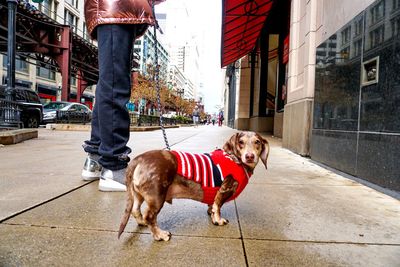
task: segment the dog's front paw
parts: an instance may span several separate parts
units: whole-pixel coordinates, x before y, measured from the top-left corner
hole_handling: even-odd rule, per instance
[[[153,234],[154,239],[157,241],[169,241],[171,237],[171,233],[167,231],[162,230],[158,230],[157,233]]]
[[[222,226],[228,224],[229,222],[228,220],[220,217],[218,220],[216,217],[216,215],[215,217],[213,213],[212,216],[211,216],[213,224],[218,226]]]

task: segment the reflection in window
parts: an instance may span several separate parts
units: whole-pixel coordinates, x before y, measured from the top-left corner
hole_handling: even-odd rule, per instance
[[[343,49],[340,52],[340,61],[344,62],[345,60],[349,59],[350,49],[350,47],[347,47]]]
[[[77,29],[77,22],[78,20],[76,16],[70,11],[66,9],[65,8],[64,15],[64,23],[70,25],[73,29],[75,32]]]
[[[360,39],[356,41],[353,44],[354,50],[353,50],[354,52],[353,57],[356,57],[361,55],[362,47],[362,39]]]
[[[15,65],[15,69],[16,71],[28,73],[28,64],[26,60],[26,58],[23,58],[17,55],[16,58]],[[3,55],[3,67],[6,68],[7,68],[7,56],[5,55]]]
[[[399,17],[391,20],[392,34],[393,37],[398,36],[400,35],[400,19]]]
[[[42,67],[37,66],[36,71],[36,75],[43,78],[51,80],[55,80],[55,71],[53,71],[49,69]]]
[[[371,48],[375,47],[380,44],[383,43],[384,39],[384,25],[381,26],[370,32],[370,46]]]
[[[89,40],[90,38],[90,37],[87,31],[86,23],[84,21],[83,23],[83,36],[82,36],[85,40]]]
[[[76,86],[77,81],[76,78],[77,77],[71,76],[70,79],[70,84],[74,86]]]
[[[52,0],[45,0],[41,3],[39,3],[39,10],[43,13],[50,17],[52,17]]]
[[[66,0],[65,2],[72,6],[73,7],[78,8],[78,0]]]
[[[357,36],[361,35],[362,34],[363,26],[363,19],[361,16],[361,18],[357,20],[354,24],[354,35]]]
[[[400,0],[392,0],[392,6],[393,10],[400,9]]]
[[[381,20],[384,17],[385,13],[385,2],[382,0],[381,1],[372,8],[371,8],[370,12],[371,18],[371,24],[374,24]]]
[[[351,32],[351,28],[350,26],[348,27],[343,30],[341,34],[342,42],[341,44],[343,45],[347,44],[350,40]]]

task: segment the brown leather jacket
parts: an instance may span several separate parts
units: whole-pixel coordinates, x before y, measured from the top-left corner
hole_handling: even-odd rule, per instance
[[[96,39],[96,26],[103,24],[144,24],[142,28],[137,34],[138,36],[142,35],[147,28],[148,25],[154,25],[154,19],[152,13],[151,2],[152,0],[85,0],[84,5],[85,18],[88,31],[93,39]],[[155,0],[153,4],[157,4],[166,0]]]

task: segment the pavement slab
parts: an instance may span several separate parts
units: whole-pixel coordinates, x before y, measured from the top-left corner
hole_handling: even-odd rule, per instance
[[[124,235],[118,240],[115,232],[92,230],[73,229],[69,228],[4,225],[0,225],[0,266],[130,266],[245,266],[241,241],[237,239],[209,238],[177,236],[173,238],[174,242],[154,242],[150,234],[136,234]],[[217,258],[208,254],[217,255]]]
[[[52,201],[44,204],[6,221],[5,224],[22,225],[31,225],[39,227],[58,228],[69,228],[87,230],[93,230],[115,232],[114,237],[117,238],[117,233],[119,228],[119,224],[124,213],[126,201],[126,192],[119,192],[105,193],[98,191],[97,182],[93,182],[85,186]],[[207,205],[190,200],[173,200],[173,205],[165,204],[158,217],[158,223],[161,228],[170,231],[173,236],[178,235],[206,237],[240,238],[238,223],[233,201],[224,206],[223,215],[231,222],[228,226],[220,227],[213,225],[207,213]],[[151,233],[147,227],[139,227],[136,222],[132,217],[125,229],[126,234],[133,233]],[[147,207],[144,203],[143,208]]]
[[[249,266],[341,266],[371,266],[378,267],[399,266],[400,252],[398,246],[382,245],[369,245],[347,244],[323,243],[301,242],[291,242],[256,240],[245,240],[246,253]]]
[[[381,198],[381,194],[365,187],[308,186],[284,186],[249,184],[241,196],[237,200],[238,212],[244,238],[326,242],[343,242],[400,245],[400,208],[399,201],[389,198]]]

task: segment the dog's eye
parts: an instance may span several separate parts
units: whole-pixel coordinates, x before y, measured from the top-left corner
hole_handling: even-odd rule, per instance
[[[255,143],[256,145],[260,145],[262,143],[258,140],[256,140]]]
[[[244,141],[240,140],[239,139],[239,144],[242,145],[244,145]]]

